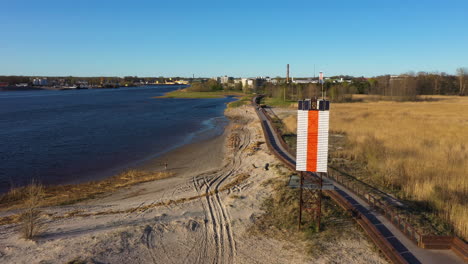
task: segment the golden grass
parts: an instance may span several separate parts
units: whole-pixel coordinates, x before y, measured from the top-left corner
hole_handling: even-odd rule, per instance
[[[353,103],[333,104],[331,111],[331,131],[345,133],[349,144],[343,149],[332,154],[335,156],[358,161],[365,165],[368,180],[380,186],[396,192],[399,197],[410,200],[419,202],[435,210],[435,214],[453,225],[455,233],[466,240],[468,236],[468,98],[464,97],[432,96],[429,101],[413,102],[366,101],[360,103]]]
[[[296,116],[293,115],[285,117],[283,120],[282,120],[284,124],[285,132],[288,133],[293,133],[295,134],[297,130],[297,120]]]
[[[220,188],[216,190],[212,190],[198,195],[188,197],[184,197],[174,200],[168,200],[150,204],[143,206],[121,210],[110,210],[94,212],[86,212],[82,210],[76,210],[68,212],[62,215],[57,215],[49,214],[48,216],[54,220],[75,217],[86,217],[100,215],[109,215],[127,213],[142,212],[147,210],[151,208],[162,206],[167,206],[179,204],[209,196],[228,190],[235,186],[240,184],[248,179],[251,175],[244,173],[235,176],[232,181],[224,185]],[[21,220],[21,216],[17,214],[3,217],[0,217],[0,225],[14,224],[19,222]],[[170,174],[166,174],[167,177],[171,176]]]
[[[70,185],[48,186],[44,188],[44,194],[41,202],[41,206],[52,206],[69,204],[93,198],[99,195],[112,192],[135,184],[142,183],[165,178],[172,176],[172,173],[162,172],[157,172],[153,173],[135,170],[128,170],[117,175],[100,181],[94,181],[80,184]],[[7,193],[0,196],[0,211],[3,211],[13,209],[20,209],[25,207],[27,202],[27,196],[28,186],[12,189]]]

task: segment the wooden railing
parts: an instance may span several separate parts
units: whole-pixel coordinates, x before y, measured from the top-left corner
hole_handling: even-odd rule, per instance
[[[345,210],[350,211],[357,222],[391,262],[397,264],[406,264],[408,263],[395,249],[382,235],[365,215],[360,214],[354,206],[347,200],[335,191],[323,191],[328,195],[341,207]],[[273,140],[272,135],[268,134],[269,129],[267,124],[263,122],[259,112],[264,114],[273,129],[272,133],[277,133],[277,137],[281,145],[286,144],[273,126],[271,119],[263,108],[259,107],[255,97],[253,102],[254,106],[257,110],[263,131],[266,143],[270,151],[288,167],[295,171],[295,165],[286,158],[279,154],[278,150],[274,148],[272,141]],[[290,151],[289,147],[284,150]]]
[[[349,177],[341,174],[340,172],[333,168],[329,167],[328,177],[334,180],[344,186],[369,204],[374,209],[380,212],[384,216],[409,239],[420,247],[427,249],[449,249],[453,251],[458,255],[466,262],[468,261],[468,244],[456,236],[444,236],[428,235],[424,233],[407,220],[408,216],[401,214],[394,206],[389,203],[382,201],[378,193],[376,194],[369,190],[368,186],[364,186],[359,182],[353,180],[349,180]]]
[[[383,192],[363,182],[356,179],[348,180],[348,176],[340,175],[342,174],[330,166],[328,176],[333,179],[364,200],[374,209],[377,210],[384,216],[410,240],[422,248],[431,249],[450,249],[458,255],[466,262],[468,261],[468,245],[462,240],[454,236],[444,236],[424,235],[422,231],[415,227],[407,220],[407,216],[400,214],[393,205],[382,201],[380,197]],[[327,194],[344,209],[352,212],[358,223],[378,246],[387,257],[390,260],[394,263],[407,263],[380,233],[370,221],[367,217],[359,213],[351,203],[334,191],[323,191]],[[289,154],[293,155],[290,148],[283,139],[279,130],[273,126],[273,121],[267,112],[263,108],[259,106],[257,96],[253,100],[253,104],[259,112],[264,114],[277,136],[278,140],[281,145]],[[261,122],[266,142],[268,147],[273,154],[294,171],[296,166],[286,158],[278,153],[271,143],[272,135],[268,135],[268,130],[267,125]]]

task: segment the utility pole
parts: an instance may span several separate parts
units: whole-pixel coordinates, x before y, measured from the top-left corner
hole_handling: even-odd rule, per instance
[[[286,86],[283,87],[283,101],[286,101],[286,88],[289,87],[289,64],[287,64],[286,79]]]

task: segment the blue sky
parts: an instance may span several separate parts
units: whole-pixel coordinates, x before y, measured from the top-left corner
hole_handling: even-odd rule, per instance
[[[244,1],[178,1],[65,0],[51,1],[0,0],[0,75],[29,75],[120,76],[132,75],[143,76],[216,76],[220,75],[241,76],[285,76],[285,64],[290,63],[292,76],[314,76],[314,66],[317,71],[324,71],[326,75],[347,74],[357,76],[372,76],[390,73],[395,74],[410,71],[436,71],[454,73],[457,67],[468,66],[468,0],[424,1],[387,1],[383,0],[363,1],[357,0],[329,1]]]

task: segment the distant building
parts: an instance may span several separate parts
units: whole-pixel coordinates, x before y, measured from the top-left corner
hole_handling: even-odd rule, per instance
[[[32,83],[34,84],[32,85],[39,86],[44,86],[48,85],[48,81],[47,78],[34,78]]]
[[[229,77],[225,75],[225,76],[220,77],[220,82],[223,84],[227,84],[229,79]]]
[[[278,80],[277,78],[265,77],[265,82],[266,82],[274,84],[278,84]]]
[[[254,78],[243,78],[239,81],[242,83],[243,87],[248,88],[256,88],[261,87],[266,81],[267,83],[267,79],[263,77],[258,77]]]
[[[0,82],[0,87],[5,87],[9,85],[9,83],[5,82]]]
[[[255,87],[253,88],[257,88],[263,86],[264,84],[267,80],[267,78],[263,77],[256,77],[254,80],[254,85]]]
[[[227,84],[233,81],[234,79],[233,77],[229,77],[225,75],[226,76],[219,77],[219,82],[222,84]]]
[[[298,84],[304,84],[313,83],[313,80],[309,79],[301,80],[296,80],[298,79],[294,80],[291,82]]]
[[[187,85],[189,84],[189,81],[187,80],[179,80],[175,82],[176,84]]]
[[[249,88],[253,87],[253,80],[246,78],[242,78],[241,81],[243,87],[245,88]]]

